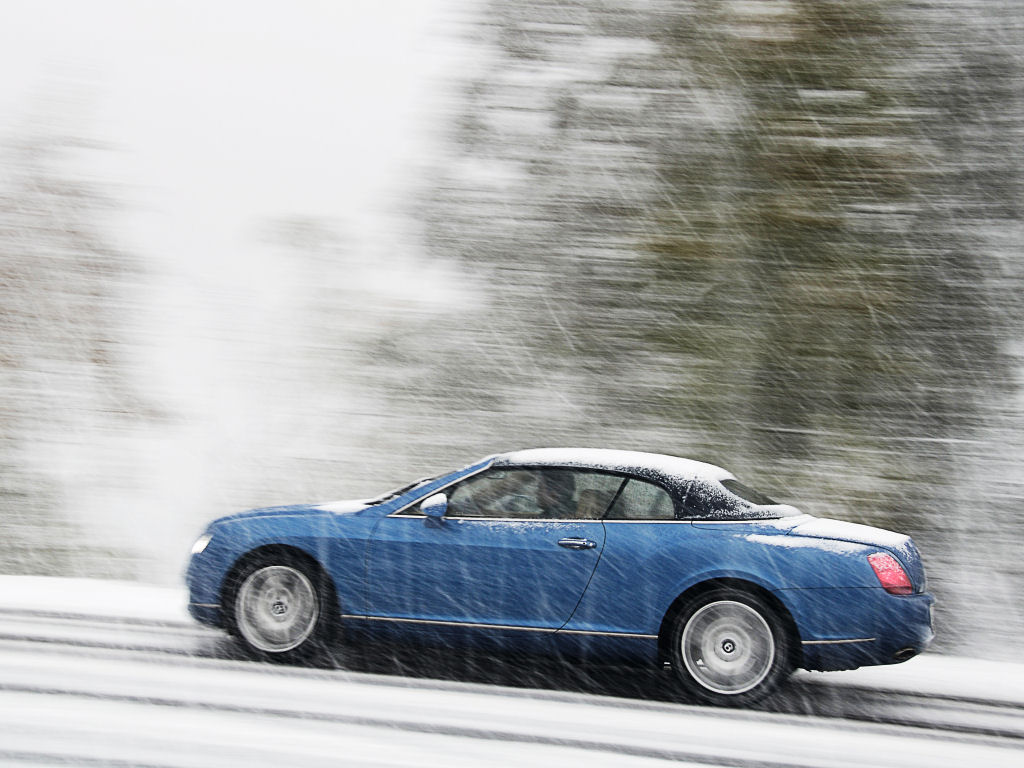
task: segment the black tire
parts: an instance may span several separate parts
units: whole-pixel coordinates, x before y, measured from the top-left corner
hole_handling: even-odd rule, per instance
[[[751,592],[728,588],[721,588],[701,595],[688,605],[675,620],[671,629],[670,661],[679,681],[687,694],[703,703],[721,706],[743,706],[753,704],[770,694],[791,672],[791,640],[783,619],[765,600]]]
[[[289,553],[273,553],[259,556],[243,564],[234,575],[225,595],[228,632],[239,640],[252,656],[266,660],[293,663],[307,662],[322,657],[331,650],[337,634],[337,602],[333,586],[321,569],[300,556]]]

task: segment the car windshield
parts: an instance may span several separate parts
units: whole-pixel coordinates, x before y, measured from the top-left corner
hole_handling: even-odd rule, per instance
[[[388,492],[380,496],[373,498],[370,503],[377,504],[396,498],[405,494],[436,479],[436,476],[429,476],[417,480]]]

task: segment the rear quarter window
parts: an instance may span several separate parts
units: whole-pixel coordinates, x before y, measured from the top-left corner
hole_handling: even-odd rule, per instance
[[[778,502],[764,494],[747,486],[735,479],[727,479],[721,481],[721,485],[725,487],[731,493],[743,500],[758,505],[776,505]]]
[[[659,486],[631,477],[617,497],[606,517],[609,520],[675,520],[675,505],[671,496],[667,491]]]
[[[779,503],[766,495],[747,486],[734,479],[727,479],[719,482],[696,480],[689,486],[684,502],[684,511],[687,516],[694,519],[725,520],[741,520],[774,519],[780,517],[782,513],[777,507]]]

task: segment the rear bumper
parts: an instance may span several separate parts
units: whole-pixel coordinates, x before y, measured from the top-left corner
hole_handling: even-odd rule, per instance
[[[930,645],[934,636],[930,611],[935,599],[929,594],[902,596],[891,595],[880,588],[787,590],[781,596],[793,614],[800,632],[803,668],[821,671],[851,669],[861,666],[900,663],[922,652]]]

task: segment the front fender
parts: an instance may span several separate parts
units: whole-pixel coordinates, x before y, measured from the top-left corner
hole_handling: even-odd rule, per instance
[[[191,611],[196,618],[205,623],[221,624],[220,603],[226,578],[239,560],[252,551],[269,546],[293,548],[306,554],[321,566],[336,585],[339,603],[346,610],[357,610],[362,608],[364,581],[364,558],[366,541],[377,518],[348,515],[340,516],[323,511],[273,516],[262,516],[222,520],[208,528],[213,537],[203,552],[192,556],[186,575]]]

